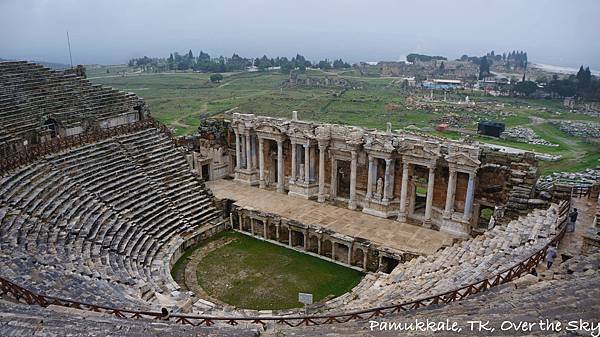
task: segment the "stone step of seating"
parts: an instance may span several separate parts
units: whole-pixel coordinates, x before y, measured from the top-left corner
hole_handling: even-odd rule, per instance
[[[259,327],[253,326],[233,328],[220,324],[210,327],[195,327],[187,325],[177,324],[171,321],[164,321],[149,319],[136,319],[124,320],[107,314],[88,312],[54,306],[43,308],[36,306],[31,306],[0,300],[0,310],[3,314],[0,318],[0,335],[8,337],[33,336],[45,337],[64,336],[67,331],[69,336],[75,337],[92,336],[104,337],[113,336],[130,337],[153,336],[178,336],[182,337],[211,336],[234,337],[259,337]]]
[[[102,304],[118,304],[125,307],[154,307],[158,305],[153,293],[160,293],[180,299],[169,273],[169,246],[175,242],[181,242],[181,236],[220,216],[199,179],[192,175],[183,156],[172,144],[166,135],[155,129],[148,130],[116,137],[48,156],[0,178],[0,242],[1,252],[0,261],[10,270],[1,269],[0,275],[38,292]],[[174,192],[171,183],[147,174],[142,157],[131,155],[144,153],[144,147],[150,144],[172,158],[180,157],[167,169],[181,182]],[[160,162],[151,167],[161,173]],[[182,188],[189,188],[189,193],[181,192]]]
[[[388,315],[370,320],[382,323],[413,323],[417,320],[422,321],[443,322],[447,319],[458,324],[462,328],[461,332],[446,331],[438,332],[441,336],[507,336],[590,335],[591,331],[582,330],[569,332],[564,331],[565,324],[581,320],[596,324],[600,307],[600,252],[596,254],[562,266],[552,279],[545,280],[531,275],[518,280],[469,297],[464,300],[445,305],[427,307],[423,309]],[[274,336],[298,337],[311,336],[429,336],[435,333],[431,331],[389,331],[371,330],[369,320],[359,320],[346,323],[309,327],[287,328],[277,325],[271,333]],[[563,331],[542,331],[537,325],[530,331],[501,330],[502,322],[509,321],[517,324],[521,321],[537,323],[541,320],[560,321],[563,325]],[[494,327],[495,331],[478,332],[470,330],[468,321],[489,321],[489,327]]]
[[[78,126],[86,126],[81,122],[91,116],[99,121],[128,114],[137,114],[137,109],[144,104],[137,96],[110,88],[92,84],[87,80],[74,74],[65,74],[64,72],[51,70],[32,63],[26,63],[15,67],[0,67],[0,113],[0,121],[3,143],[1,148],[10,148],[12,144],[19,144],[32,133],[44,129],[39,120],[44,120],[50,112],[66,128]],[[12,137],[4,137],[9,133]]]
[[[558,222],[558,213],[559,205],[554,204],[547,210],[536,210],[509,223],[505,226],[497,226],[481,235],[455,244],[427,257],[419,257],[397,266],[389,275],[382,273],[369,289],[359,292],[341,306],[335,299],[324,306],[331,310],[368,308],[386,303],[402,303],[453,290],[470,284],[491,276],[498,271],[508,269],[543,247],[548,243]]]

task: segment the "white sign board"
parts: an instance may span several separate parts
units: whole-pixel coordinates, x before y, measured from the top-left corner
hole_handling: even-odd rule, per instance
[[[298,293],[298,301],[306,305],[309,305],[313,303],[313,295],[309,293]]]

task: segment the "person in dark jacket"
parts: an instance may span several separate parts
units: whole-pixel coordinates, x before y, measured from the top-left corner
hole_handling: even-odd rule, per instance
[[[575,228],[576,221],[578,216],[578,212],[577,208],[574,208],[572,212],[570,212],[569,217],[569,224],[568,231],[570,232],[574,232]]]

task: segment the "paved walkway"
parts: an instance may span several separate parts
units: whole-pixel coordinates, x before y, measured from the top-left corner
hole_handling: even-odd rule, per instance
[[[582,235],[586,233],[589,228],[593,226],[593,221],[595,216],[596,204],[587,198],[574,198],[572,201],[572,208],[577,208],[579,213],[574,232],[567,232],[558,247],[559,257],[561,253],[571,256],[579,255],[581,251],[583,240]]]
[[[452,244],[452,239],[450,235],[437,231],[396,221],[368,215],[361,212],[304,199],[289,196],[273,191],[265,190],[237,183],[230,180],[219,180],[206,183],[217,198],[235,200],[237,205],[241,207],[276,214],[288,219],[295,220],[301,223],[318,225],[344,235],[365,238],[378,245],[401,251],[427,255],[433,253],[443,246]]]

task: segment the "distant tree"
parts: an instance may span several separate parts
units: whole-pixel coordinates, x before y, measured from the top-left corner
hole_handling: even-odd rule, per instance
[[[406,56],[407,61],[412,63],[418,60],[418,61],[425,62],[436,60],[447,60],[447,58],[442,56],[432,56],[420,54],[412,53]]]
[[[171,53],[167,61],[168,67],[169,70],[173,70],[174,68],[174,63],[175,61],[173,53]]]
[[[329,60],[325,59],[318,62],[318,68],[324,70],[328,70],[332,68],[331,62]]]
[[[341,59],[339,59],[333,61],[333,68],[336,69],[340,69],[349,68],[351,67],[350,64],[349,64],[345,62]]]
[[[584,68],[581,66],[576,76],[577,82],[577,94],[581,97],[588,98],[592,88],[592,76],[589,67]]]
[[[442,61],[439,67],[439,69],[442,73],[445,69],[445,66],[443,61]]]
[[[285,62],[280,65],[280,72],[284,74],[289,74],[293,68],[293,64],[290,62]]]
[[[483,56],[479,61],[479,80],[483,80],[486,77],[490,75],[490,65],[486,56]]]
[[[213,83],[218,83],[223,80],[223,76],[220,73],[210,74],[210,81]]]
[[[538,88],[536,83],[531,81],[523,81],[516,83],[513,87],[513,91],[519,94],[526,95],[524,96],[529,96],[534,93],[537,89]]]

